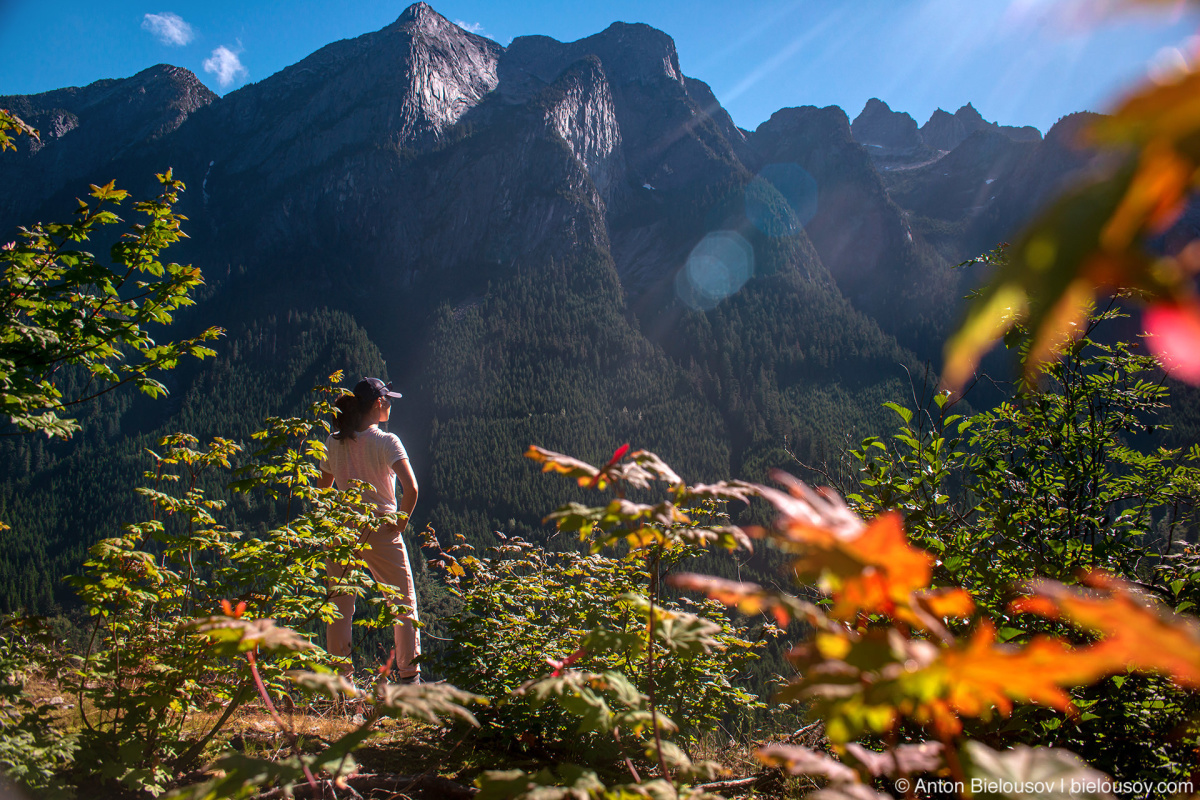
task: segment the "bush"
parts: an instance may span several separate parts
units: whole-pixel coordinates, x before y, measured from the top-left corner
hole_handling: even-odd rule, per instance
[[[516,537],[505,538],[485,557],[467,556],[469,546],[461,543],[448,554],[460,557],[449,563],[444,556],[432,562],[462,566],[466,574],[447,573],[447,581],[462,601],[461,610],[447,623],[452,645],[440,651],[436,666],[455,685],[504,701],[478,714],[487,732],[506,742],[518,741],[547,751],[565,746],[575,758],[586,751],[602,759],[615,757],[615,750],[605,751],[606,739],[581,741],[570,735],[579,719],[552,708],[534,709],[529,696],[520,691],[530,679],[569,659],[576,668],[596,671],[613,670],[628,675],[641,692],[647,691],[644,657],[639,648],[639,637],[646,628],[645,594],[650,581],[644,553],[632,549],[624,555],[547,551]],[[718,603],[686,598],[659,599],[663,613],[694,615],[712,625],[713,648],[668,658],[664,647],[657,647],[656,695],[661,708],[679,722],[685,742],[715,727],[718,722],[764,706],[741,686],[738,677],[758,655],[762,643],[744,625],[731,621]],[[593,650],[579,643],[595,630],[625,645],[615,650]],[[681,547],[670,552],[668,568],[686,560],[697,548]]]
[[[851,453],[859,469],[848,495],[852,508],[869,517],[891,508],[903,513],[909,540],[936,556],[935,585],[965,588],[1004,641],[1024,644],[1043,632],[1067,633],[1053,623],[1013,612],[1009,603],[1034,574],[1071,584],[1099,569],[1139,584],[1181,611],[1193,608],[1197,560],[1175,552],[1194,525],[1200,490],[1200,444],[1186,449],[1152,445],[1154,435],[1164,429],[1158,416],[1167,405],[1168,390],[1157,362],[1136,343],[1104,341],[1106,327],[1114,327],[1125,315],[1115,304],[1089,317],[1085,331],[1055,360],[1039,368],[1037,389],[1015,392],[990,411],[968,417],[956,414],[947,393],[938,393],[922,409],[886,404],[901,420],[892,437],[870,437]],[[1082,716],[1070,723],[1047,711],[1028,708],[993,734],[1001,741],[1037,742],[1072,748],[1116,777],[1131,780],[1178,774],[1200,736],[1191,720],[1200,708],[1195,698],[1159,679],[1136,676],[1110,679],[1074,694]],[[1020,325],[1009,334],[1008,343],[1027,358],[1029,341]]]
[[[627,444],[602,469],[532,446],[527,455],[552,470],[574,477],[582,488],[614,491],[616,498],[600,507],[571,503],[550,514],[561,531],[577,534],[591,552],[547,552],[517,538],[504,538],[490,557],[478,558],[464,539],[430,563],[446,571],[451,588],[463,601],[462,611],[450,627],[456,645],[442,652],[442,667],[457,682],[501,699],[484,717],[492,734],[600,768],[623,761],[636,783],[641,781],[633,760],[649,759],[664,780],[672,773],[683,780],[712,774],[713,765],[693,764],[683,749],[663,737],[678,732],[685,747],[724,718],[763,705],[736,684],[738,671],[747,666],[765,643],[751,640],[744,625],[731,621],[714,602],[668,598],[663,579],[671,569],[712,547],[749,547],[749,540],[718,511],[726,501],[744,499],[738,484],[689,487],[653,453],[630,450]],[[539,786],[567,778],[577,785],[603,785],[591,769],[561,765],[558,772],[532,777]],[[488,774],[484,793],[512,794],[531,779],[519,771]],[[648,494],[660,481],[668,486],[667,497],[652,504],[628,500],[627,490]]]
[[[81,575],[70,579],[91,618],[88,646],[65,682],[75,690],[83,727],[72,767],[74,782],[115,782],[132,789],[161,793],[195,760],[239,705],[255,695],[257,682],[277,695],[292,685],[284,673],[326,664],[330,656],[316,647],[271,647],[280,653],[249,663],[210,645],[205,636],[190,635],[189,620],[238,603],[238,618],[293,627],[310,636],[337,613],[330,597],[341,592],[363,595],[374,585],[356,556],[361,525],[378,523],[357,486],[345,492],[315,489],[323,442],[308,438],[315,430],[324,435],[334,387],[322,386],[308,418],[272,419],[253,437],[261,446],[240,469],[230,488],[274,501],[284,517],[258,536],[224,528],[217,518],[226,503],[208,498],[200,486],[208,472],[233,472],[242,445],[218,437],[204,449],[189,434],[166,436],[140,494],[151,502],[151,518],[127,526],[122,535],[100,541],[91,550]],[[370,603],[377,609],[365,623],[389,627],[404,609],[386,593]],[[199,711],[221,716],[199,741],[185,736],[185,723]],[[325,559],[352,563],[355,567],[335,586],[325,578]],[[27,717],[25,728],[6,729],[10,744],[37,720]]]

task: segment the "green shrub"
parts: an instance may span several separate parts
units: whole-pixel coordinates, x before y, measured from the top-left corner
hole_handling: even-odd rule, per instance
[[[944,391],[919,409],[888,403],[901,422],[892,437],[870,437],[851,453],[859,469],[847,496],[855,510],[869,517],[889,508],[903,512],[909,540],[936,556],[935,581],[940,586],[964,586],[1004,639],[1017,645],[1042,632],[1064,633],[1059,626],[1013,612],[1008,603],[1034,574],[1071,584],[1098,569],[1140,584],[1183,611],[1195,603],[1198,563],[1194,556],[1176,552],[1193,528],[1200,491],[1200,445],[1173,449],[1153,444],[1152,435],[1163,429],[1159,414],[1167,407],[1168,389],[1158,363],[1136,343],[1105,340],[1106,330],[1126,315],[1115,305],[1090,317],[1080,337],[1038,372],[1038,389],[1017,391],[991,410],[968,417],[954,413],[954,403]],[[1186,755],[1200,740],[1194,720],[1198,700],[1159,678],[1134,676],[1111,680],[1074,692],[1082,716],[1071,724],[1045,709],[1027,708],[1007,723],[1001,738],[1070,747],[1117,778],[1132,780],[1180,774]],[[1026,358],[1030,339],[1019,325],[1006,338]]]

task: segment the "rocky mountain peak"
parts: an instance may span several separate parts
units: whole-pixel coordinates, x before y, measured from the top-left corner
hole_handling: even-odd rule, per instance
[[[435,145],[448,130],[497,86],[496,63],[504,49],[491,40],[466,32],[440,15],[424,2],[408,7],[395,22],[380,31],[333,43],[278,73],[227,95],[206,118],[205,131],[194,132],[213,147],[204,156],[232,174],[257,169],[270,162],[272,179],[282,181],[310,171],[347,152],[386,144],[419,151]],[[226,149],[225,141],[239,140],[244,144]]]
[[[860,114],[860,117],[864,115],[875,115],[883,113],[894,113],[886,102],[878,98],[870,98],[866,103],[863,110]]]
[[[599,58],[593,54],[569,66],[544,93],[545,120],[567,144],[588,173],[601,199],[607,204],[624,175],[621,132],[610,87]]]
[[[1101,115],[1091,112],[1077,112],[1060,118],[1044,137],[1046,141],[1060,147],[1071,148],[1078,148],[1085,128],[1101,118]]]
[[[955,113],[954,117],[963,127],[963,139],[980,130],[998,131],[1014,141],[1039,141],[1042,137],[1040,131],[1030,126],[1019,127],[1013,126],[1002,126],[995,122],[990,122],[984,119],[971,103],[967,103]]]
[[[602,58],[611,77],[620,82],[645,81],[665,77],[682,85],[683,77],[673,39],[664,32],[643,23],[633,23],[615,22],[602,32],[582,41],[593,45],[595,53]]]
[[[68,87],[34,95],[0,97],[0,107],[9,109],[41,132],[40,140],[18,139],[19,156],[0,160],[0,184],[26,186],[27,190],[0,203],[0,222],[19,221],[22,215],[65,184],[91,179],[100,180],[95,171],[126,153],[154,142],[179,128],[193,112],[219,99],[189,70],[161,63],[127,78],[100,80],[83,87]]]
[[[567,44],[545,36],[524,36],[515,38],[506,51],[511,65],[548,83],[569,65],[589,55],[599,56],[609,80],[616,84],[651,83],[666,78],[682,86],[684,81],[673,38],[649,25],[616,22],[600,33]]]
[[[411,32],[418,31],[428,34],[434,34],[442,32],[451,27],[458,27],[435,11],[430,5],[424,2],[418,2],[411,5],[402,12],[395,22],[383,30],[405,29]]]
[[[962,125],[967,135],[987,127],[991,127],[993,123],[988,123],[969,101],[967,104],[961,107],[955,112],[954,116]]]
[[[866,104],[863,110],[850,126],[855,140],[863,145],[897,149],[910,149],[920,147],[923,143],[916,123],[908,113],[892,111],[886,103],[876,98],[872,98]]]
[[[920,133],[926,144],[935,149],[942,150],[952,150],[967,137],[962,120],[938,107],[920,129]]]
[[[851,123],[843,110],[838,106],[828,106],[821,108],[813,106],[782,108],[772,114],[770,119],[760,124],[753,134],[756,147],[760,146],[756,140],[763,136],[780,135],[794,136],[812,130],[820,131],[819,138],[833,142],[843,143],[852,141]]]

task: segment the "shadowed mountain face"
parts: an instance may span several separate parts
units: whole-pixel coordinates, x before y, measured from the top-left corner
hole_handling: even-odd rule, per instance
[[[891,173],[888,177],[891,182],[890,196],[899,204],[930,218],[952,221],[959,220],[988,205],[1000,189],[996,183],[1010,176],[1037,146],[1031,143],[1014,141],[1000,132],[984,128],[973,133],[941,159],[906,171]]]
[[[914,120],[906,113],[892,111],[886,103],[874,98],[869,100],[852,125],[854,139],[864,146],[881,172],[922,167],[937,161],[947,152],[955,149],[971,136],[981,131],[1001,136],[1006,140],[1017,142],[1041,142],[1041,133],[1034,127],[1001,126],[994,122],[987,122],[969,102],[952,115],[938,108],[926,123],[918,129]]]
[[[921,135],[914,120],[907,113],[893,112],[887,104],[873,97],[850,126],[855,141],[867,145],[900,149],[909,148],[917,148],[923,144]]]
[[[814,177],[817,188],[817,209],[806,229],[823,262],[834,276],[843,294],[925,358],[933,358],[947,331],[948,313],[960,297],[955,276],[949,272],[948,265],[915,236],[903,210],[892,201],[872,163],[870,154],[852,140],[853,131],[843,111],[836,107],[821,109],[809,107],[779,111],[753,133],[750,144],[760,163],[797,163]]]
[[[1041,132],[1031,126],[1018,127],[1012,126],[1001,126],[994,122],[987,122],[969,102],[952,115],[941,109],[937,109],[920,129],[919,134],[922,143],[931,149],[949,151],[954,149],[970,136],[981,130],[999,133],[1011,140],[1020,142],[1041,141],[1042,137]]]
[[[623,441],[657,450],[687,478],[760,477],[793,453],[812,464],[836,456],[839,446],[879,428],[878,403],[899,395],[903,371],[934,361],[964,289],[947,265],[1009,236],[1023,218],[1022,192],[1041,198],[1086,162],[1053,133],[1042,143],[960,113],[937,113],[924,128],[876,100],[853,123],[838,107],[782,109],[751,134],[738,128],[706,84],[684,76],[671,37],[645,25],[619,23],[571,44],[539,36],[517,38],[507,48],[462,30],[419,2],[383,30],[330,45],[271,77],[217,99],[185,70],[158,66],[132,78],[0,101],[43,131],[40,145],[0,159],[0,220],[9,239],[16,224],[67,217],[85,183],[111,180],[142,197],[153,188],[152,173],[171,167],[189,186],[181,205],[190,239],[170,256],[202,267],[208,283],[193,320],[231,330],[218,362],[170,376],[177,401],[147,408],[115,405],[95,436],[43,455],[0,441],[10,472],[0,487],[0,519],[21,525],[25,511],[71,495],[63,480],[100,458],[124,458],[119,469],[89,471],[91,506],[41,516],[33,555],[0,554],[5,565],[33,559],[57,576],[104,525],[124,518],[121,503],[140,469],[129,433],[188,427],[201,436],[253,429],[244,415],[284,412],[313,380],[338,368],[384,370],[405,392],[395,424],[414,457],[422,487],[419,518],[480,539],[507,520],[530,527],[561,499],[556,487],[530,473],[518,456],[531,441],[598,460]],[[44,588],[33,587],[3,603],[44,604]],[[359,341],[351,356],[336,341]]]
[[[7,108],[40,131],[40,140],[18,140],[18,155],[0,159],[0,181],[5,188],[0,195],[0,217],[7,232],[13,225],[29,221],[26,217],[55,191],[68,185],[76,186],[115,160],[176,130],[192,112],[219,99],[188,70],[161,64],[126,79],[99,81],[83,88],[66,88],[31,96],[0,96],[0,108]]]
[[[0,196],[0,220],[8,230],[39,210],[64,209],[84,181],[116,178],[134,191],[150,185],[147,176],[170,165],[190,186],[184,209],[192,221],[187,256],[206,263],[211,284],[235,277],[275,286],[286,273],[286,293],[340,303],[396,300],[369,287],[385,286],[419,308],[479,292],[525,256],[585,241],[608,252],[630,307],[657,316],[679,305],[675,277],[698,242],[721,225],[756,224],[743,213],[748,185],[775,192],[801,249],[818,257],[806,274],[831,275],[844,295],[908,347],[933,358],[959,290],[947,271],[947,252],[962,255],[1020,223],[1020,213],[990,210],[992,185],[1017,169],[1011,184],[1057,182],[1079,164],[1051,143],[1047,173],[1017,170],[1040,147],[1025,131],[988,123],[968,104],[951,116],[940,110],[919,130],[911,117],[873,98],[850,126],[841,110],[784,110],[750,136],[737,128],[706,85],[684,76],[671,37],[646,25],[617,23],[601,33],[569,44],[538,36],[518,37],[507,49],[452,24],[420,2],[384,30],[330,45],[277,74],[218,100],[184,70],[160,66],[129,79],[1,101],[47,130],[37,151],[0,164],[27,191]],[[932,248],[908,214],[936,220],[988,217],[948,247],[943,234]],[[778,164],[804,171],[811,198],[791,198]],[[568,167],[535,156],[543,148],[565,147]],[[595,224],[577,222],[584,206]],[[897,310],[896,293],[912,301]]]

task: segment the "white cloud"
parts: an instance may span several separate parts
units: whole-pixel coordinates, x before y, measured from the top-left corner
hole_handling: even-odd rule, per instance
[[[170,12],[165,12],[160,14],[145,14],[141,27],[154,35],[162,43],[166,45],[185,46],[195,37],[192,27],[178,15]]]
[[[468,32],[487,37],[492,38],[485,30],[483,24],[479,22],[472,23],[468,23],[460,19],[456,19],[454,23],[457,26]]]
[[[484,25],[480,22],[468,23],[461,19],[456,19],[453,24],[466,31],[490,39],[497,42],[506,47],[513,41],[511,36],[504,40],[498,38],[494,35],[485,30]]]
[[[206,59],[203,63],[204,70],[215,75],[219,85],[223,88],[227,87],[240,77],[245,77],[248,73],[247,69],[241,62],[238,54],[224,46],[220,46],[213,50],[210,58]]]

